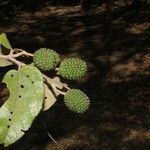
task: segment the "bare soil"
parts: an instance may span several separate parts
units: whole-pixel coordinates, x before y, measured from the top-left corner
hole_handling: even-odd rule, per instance
[[[6,32],[13,47],[21,48],[31,52],[33,52],[41,47],[48,47],[53,49],[60,53],[62,58],[69,57],[79,57],[87,61],[89,68],[87,77],[76,82],[70,82],[71,87],[79,88],[87,93],[91,100],[91,105],[89,110],[84,114],[76,114],[69,111],[64,105],[62,96],[57,103],[49,110],[40,114],[24,137],[8,148],[0,147],[0,150],[85,150],[150,150],[150,15],[150,10],[148,6],[143,7],[138,11],[128,8],[122,3],[117,3],[115,10],[112,16],[108,16],[105,11],[104,6],[100,6],[86,14],[82,12],[80,6],[48,6],[36,12],[27,12],[16,9],[14,13],[11,17],[3,16],[0,25],[0,32]],[[8,98],[8,90],[1,84],[0,100],[1,104]],[[0,68],[0,75],[1,81],[3,76],[10,68],[15,68],[13,67]],[[48,135],[49,132],[59,144],[55,144]]]

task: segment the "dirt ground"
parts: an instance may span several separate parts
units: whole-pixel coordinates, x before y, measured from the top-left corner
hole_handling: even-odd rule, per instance
[[[18,142],[7,148],[0,146],[0,150],[89,150],[150,150],[150,15],[150,11],[149,7],[144,7],[137,11],[130,9],[121,3],[117,3],[114,14],[109,18],[102,5],[86,14],[82,12],[80,6],[48,6],[39,11],[33,12],[26,12],[19,10],[15,10],[14,14],[10,17],[2,17],[0,24],[0,32],[6,32],[13,47],[21,48],[31,52],[33,52],[41,47],[48,47],[53,49],[60,53],[62,58],[69,57],[79,57],[87,61],[89,69],[87,77],[76,82],[70,82],[71,87],[79,88],[87,93],[91,100],[91,105],[87,113],[81,115],[70,112],[64,105],[62,96],[60,97],[56,104],[49,110],[40,114],[33,124],[29,131]],[[1,84],[0,101],[2,103],[7,95],[7,91]],[[1,79],[6,72],[12,67],[0,68],[0,75]],[[57,142],[56,145],[47,134],[51,134]]]

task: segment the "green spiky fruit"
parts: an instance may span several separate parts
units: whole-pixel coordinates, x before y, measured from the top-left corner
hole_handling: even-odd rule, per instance
[[[72,89],[70,90],[65,94],[64,99],[65,105],[71,110],[78,113],[82,113],[84,112],[89,108],[90,102],[89,98],[85,93],[78,89]]]
[[[59,72],[62,77],[66,79],[73,80],[77,79],[85,75],[87,71],[87,66],[86,62],[81,59],[77,58],[69,58],[65,60],[61,63],[60,67]]]
[[[49,70],[54,69],[59,62],[60,62],[60,58],[58,53],[51,49],[45,48],[41,48],[35,52],[33,58],[34,65],[39,68],[45,71]]]

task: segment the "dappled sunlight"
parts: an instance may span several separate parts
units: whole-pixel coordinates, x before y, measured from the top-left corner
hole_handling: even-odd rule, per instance
[[[126,142],[134,140],[144,142],[146,140],[150,140],[150,130],[138,129],[130,129],[129,134],[125,135],[126,136],[122,139],[124,143],[125,142]]]
[[[17,28],[15,26],[10,28],[4,28],[6,27],[2,28],[0,26],[1,31],[3,31],[5,33],[12,33],[17,32]]]
[[[147,32],[147,34],[150,29],[150,23],[144,23],[140,24],[142,23],[138,24],[140,23],[134,23],[136,24],[132,24],[127,28],[126,29],[127,32],[133,34],[133,33],[136,34],[140,34],[146,32]]]
[[[130,58],[126,60],[121,63],[117,63],[113,65],[112,66],[110,72],[108,73],[108,80],[110,80],[114,82],[115,81],[120,81],[127,80],[125,81],[133,79],[133,77],[138,77],[139,75],[143,76],[146,75],[144,76],[149,76],[150,74],[150,56],[149,54],[145,54],[145,55],[141,53],[139,54],[137,54]],[[112,59],[113,61],[116,58],[114,57],[112,57],[113,55],[111,56],[109,58],[110,61],[111,59],[111,58],[115,58],[114,59]],[[109,76],[109,74],[110,74],[112,75]]]
[[[81,127],[77,129],[72,133],[67,135],[67,136],[62,139],[58,139],[58,141],[57,139],[58,145],[52,142],[46,145],[45,150],[54,150],[58,148],[59,149],[60,145],[63,149],[72,150],[73,148],[77,149],[78,148],[82,148],[86,146],[87,146],[92,149],[93,149],[97,146],[94,145],[98,144],[98,139],[99,141],[98,137],[95,136],[95,134],[96,130],[95,132],[92,128],[84,126]]]
[[[81,13],[81,6],[76,6],[72,7],[66,6],[67,7],[63,6],[51,6],[43,8],[42,12],[43,11],[45,11],[45,15],[51,13],[53,15],[61,16],[64,15],[68,15],[73,14],[71,15],[76,14],[76,15],[80,13]],[[37,12],[36,11],[35,16],[42,16],[43,14],[43,12],[42,14],[40,10],[39,12]]]
[[[87,30],[85,28],[81,28],[81,29],[76,30],[71,33],[72,36],[80,35],[81,34]]]
[[[116,131],[121,127],[119,125],[114,123],[109,122],[107,123],[103,123],[99,124],[99,127],[98,128],[103,131],[106,132],[112,132]]]
[[[127,52],[123,51],[117,51],[113,52],[111,55],[107,55],[99,56],[97,58],[97,60],[102,62],[105,63],[112,64],[112,65],[117,63],[123,59],[123,56],[124,58],[127,54]]]
[[[85,60],[88,66],[87,76],[76,81],[66,81],[73,87],[81,89],[87,93],[91,100],[90,108],[87,113],[79,115],[73,113],[66,108],[61,96],[60,99],[52,109],[42,114],[44,119],[38,118],[29,132],[25,137],[12,147],[12,150],[21,149],[33,149],[42,150],[37,148],[39,145],[46,146],[45,150],[56,150],[60,148],[49,138],[46,132],[48,130],[59,144],[66,150],[99,150],[100,148],[106,150],[124,150],[133,149],[138,150],[139,146],[142,149],[150,138],[149,126],[150,122],[149,118],[150,102],[150,60],[149,37],[149,31],[150,25],[148,16],[150,9],[141,10],[139,13],[129,8],[124,4],[124,0],[120,0],[115,2],[115,10],[112,16],[107,16],[105,5],[98,6],[87,13],[82,13],[80,5],[72,6],[63,6],[59,5],[54,6],[48,5],[36,11],[31,12],[20,10],[16,10],[15,15],[5,22],[0,22],[0,32],[5,32],[13,47],[22,48],[32,53],[41,47],[47,47],[56,50],[61,56],[62,60],[69,57],[79,57]],[[9,90],[0,88],[0,99],[2,104],[8,96]],[[3,75],[7,72],[8,68],[0,73],[1,80]],[[47,125],[47,130],[43,129],[43,119]]]

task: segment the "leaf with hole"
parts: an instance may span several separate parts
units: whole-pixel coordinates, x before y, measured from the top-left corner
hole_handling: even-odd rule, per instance
[[[19,70],[21,71],[12,70],[8,72],[5,76],[3,80],[4,83],[6,83],[10,93],[9,99],[4,103],[0,109],[0,144],[4,144],[4,146],[8,146],[13,143],[15,142],[22,137],[29,128],[31,125],[36,116],[38,115],[42,108],[44,96],[44,89],[43,78],[41,73],[37,68],[32,66],[26,65]]]
[[[3,55],[2,48],[2,46],[6,48],[7,49],[12,50],[12,48],[7,38],[6,33],[5,35],[4,33],[0,35],[0,55]],[[12,62],[7,60],[3,58],[0,58],[0,67],[9,66],[7,65],[12,65],[13,63]]]
[[[48,110],[52,105],[53,107],[53,105],[56,101],[56,97],[52,91],[51,92],[51,88],[50,90],[46,84],[44,84],[45,93],[44,100],[43,111],[44,111]]]

